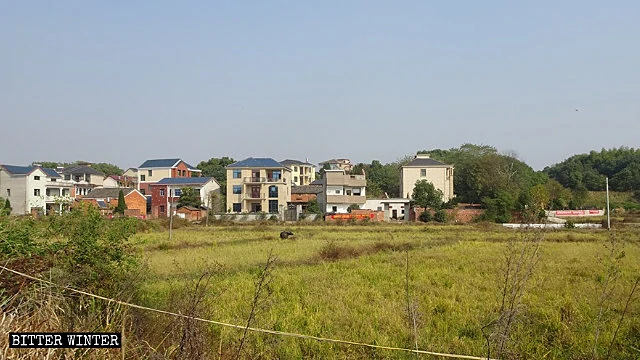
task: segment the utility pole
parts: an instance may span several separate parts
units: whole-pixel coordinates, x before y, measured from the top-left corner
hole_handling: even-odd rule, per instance
[[[172,189],[168,188],[169,202],[170,220],[169,237],[169,241],[173,240],[172,239],[172,232],[173,212],[173,204]]]
[[[607,229],[610,230],[610,209],[609,196],[608,177],[606,177],[606,196],[607,214]]]

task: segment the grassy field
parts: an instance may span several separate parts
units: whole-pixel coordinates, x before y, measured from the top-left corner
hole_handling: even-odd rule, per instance
[[[133,242],[149,266],[141,302],[145,305],[178,312],[194,291],[184,288],[198,280],[206,269],[215,269],[206,291],[208,300],[196,315],[224,322],[245,325],[251,312],[257,281],[271,252],[277,259],[268,284],[258,301],[252,326],[295,333],[397,347],[415,348],[411,325],[415,319],[418,347],[423,350],[480,356],[487,356],[487,343],[482,331],[491,335],[492,355],[497,351],[498,322],[488,325],[499,317],[509,245],[517,251],[525,239],[531,243],[540,240],[539,257],[523,290],[516,316],[507,334],[504,358],[590,359],[596,346],[597,359],[605,356],[635,279],[640,273],[640,231],[631,229],[605,230],[570,230],[535,232],[507,230],[489,224],[470,226],[399,225],[337,225],[279,226],[259,225],[192,227],[175,230],[170,243],[167,231],[134,235]],[[414,358],[411,354],[261,334],[249,333],[244,346],[250,358]],[[611,358],[639,358],[640,352],[640,300],[629,305],[612,350]],[[231,358],[238,347],[242,331],[209,325],[207,345],[214,357]],[[153,339],[161,339],[161,332],[173,323],[164,316],[156,316],[159,332],[147,334]],[[277,235],[285,228],[296,233],[293,239],[281,240]],[[414,310],[415,317],[408,316],[408,302]]]

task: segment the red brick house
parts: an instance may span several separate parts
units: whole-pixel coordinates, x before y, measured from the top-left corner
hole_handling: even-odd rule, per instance
[[[130,216],[146,217],[147,213],[147,201],[145,196],[135,189],[129,188],[102,188],[100,189],[95,189],[81,199],[83,203],[88,202],[96,206],[105,214],[111,214],[117,205],[118,205],[119,193],[122,189],[124,196],[125,202],[127,206],[127,210],[125,210],[125,215]]]
[[[154,184],[150,184],[151,192],[151,211],[150,216],[155,217],[166,217],[170,215],[169,210],[172,206],[175,209],[179,201],[182,189],[187,187],[191,188],[199,194],[203,206],[209,208],[212,200],[210,196],[213,192],[219,191],[220,187],[216,180],[211,177],[194,177],[192,178],[166,178]]]

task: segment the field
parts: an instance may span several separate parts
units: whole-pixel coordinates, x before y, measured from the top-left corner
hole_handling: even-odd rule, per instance
[[[597,230],[523,231],[506,230],[491,224],[468,226],[404,225],[320,225],[293,226],[263,225],[191,227],[174,230],[171,242],[167,232],[152,232],[135,235],[132,240],[148,265],[140,302],[146,306],[195,315],[205,318],[244,326],[251,315],[251,327],[394,347],[413,348],[430,351],[487,357],[487,333],[493,355],[500,350],[501,339],[505,340],[502,353],[504,358],[580,359],[585,358],[603,358],[610,349],[612,358],[635,358],[640,356],[640,301],[634,301],[640,291],[636,292],[626,311],[625,306],[640,270],[640,232],[636,229]],[[249,332],[243,345],[250,358],[414,358],[410,353],[375,349]],[[206,324],[206,345],[213,357],[232,358],[242,340],[243,331]],[[162,331],[173,324],[164,314],[148,319],[157,322],[158,333],[146,332],[150,339],[161,339]],[[286,228],[296,235],[284,241],[277,235]],[[507,260],[520,267],[516,275],[514,265],[506,282]],[[507,313],[501,305],[504,297],[515,311]],[[264,271],[270,253],[277,261]],[[610,344],[619,322],[620,326],[614,345]],[[261,284],[262,290],[256,298],[256,290]],[[210,269],[210,277],[202,275]]]

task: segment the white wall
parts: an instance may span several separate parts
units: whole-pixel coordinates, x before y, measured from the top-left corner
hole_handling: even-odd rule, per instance
[[[352,204],[334,204],[328,203],[326,206],[325,212],[330,213],[334,212],[333,211],[333,206],[337,206],[337,210],[336,213],[348,213],[348,207]]]
[[[48,179],[45,173],[39,169],[35,169],[31,174],[27,175],[27,185],[26,192],[27,200],[26,213],[30,213],[33,208],[42,208],[44,211],[46,203],[45,200],[46,190],[46,186]],[[40,195],[38,196],[34,195],[36,189],[40,189]],[[40,177],[40,180],[35,180],[36,175]]]

